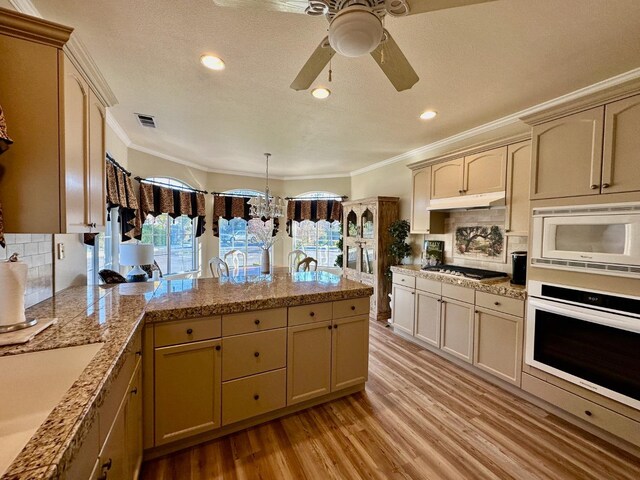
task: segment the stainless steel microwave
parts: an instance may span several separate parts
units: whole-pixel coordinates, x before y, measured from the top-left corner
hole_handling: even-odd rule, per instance
[[[640,277],[640,203],[622,203],[616,204],[534,208],[533,213],[531,265],[537,267],[634,277]]]

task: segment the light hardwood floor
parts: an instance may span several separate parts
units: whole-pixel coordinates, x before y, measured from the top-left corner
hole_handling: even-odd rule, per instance
[[[425,350],[395,336],[380,324],[373,322],[371,327],[370,376],[366,391],[258,426],[145,464],[141,478],[145,480],[262,479],[504,479],[633,479],[640,480],[640,460]]]

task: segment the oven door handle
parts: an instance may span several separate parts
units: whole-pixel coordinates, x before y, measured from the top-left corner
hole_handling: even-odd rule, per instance
[[[571,305],[557,303],[541,299],[530,297],[529,300],[530,314],[534,313],[533,311],[537,309],[560,315],[567,317],[572,317],[577,319],[637,333],[640,333],[640,319],[631,318],[611,313],[597,311]]]

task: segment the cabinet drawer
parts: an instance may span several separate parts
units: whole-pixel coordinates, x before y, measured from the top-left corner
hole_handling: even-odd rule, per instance
[[[438,295],[442,295],[442,282],[432,280],[418,277],[416,280],[416,289],[426,292],[431,293]]]
[[[475,290],[470,288],[464,287],[459,286],[446,283],[442,283],[442,296],[458,300],[464,302],[473,304],[475,299]]]
[[[577,417],[602,429],[622,438],[640,447],[640,423],[574,394],[529,375],[523,373],[522,380],[522,389],[546,401],[551,404],[559,407]]]
[[[411,276],[397,273],[392,273],[392,283],[412,288],[415,288],[416,281],[416,277]]]
[[[227,336],[234,335],[257,332],[278,328],[286,327],[287,323],[287,311],[285,307],[279,309],[261,310],[250,312],[222,316],[222,335]]]
[[[479,291],[476,294],[476,305],[482,307],[520,317],[524,317],[524,302],[520,300]]]
[[[159,347],[212,339],[217,338],[221,336],[221,316],[207,317],[181,320],[158,324],[154,326],[154,335],[155,347]]]
[[[368,314],[370,307],[370,297],[364,297],[362,298],[358,298],[347,300],[333,302],[333,317],[334,319],[354,316]]]
[[[282,408],[286,406],[286,368],[223,383],[222,388],[222,424],[226,425]]]
[[[224,381],[286,367],[286,329],[278,329],[265,332],[247,334],[222,338],[222,377]]]
[[[289,308],[288,313],[288,322],[289,326],[293,326],[316,322],[330,320],[332,319],[333,306],[331,302],[324,303],[320,303],[307,305],[303,305]]]

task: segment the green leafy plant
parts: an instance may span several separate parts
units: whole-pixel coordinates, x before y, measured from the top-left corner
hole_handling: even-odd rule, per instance
[[[392,223],[388,230],[389,233],[393,239],[393,241],[389,248],[388,252],[393,259],[394,264],[397,265],[402,264],[403,259],[412,254],[412,250],[411,245],[406,242],[407,237],[409,236],[410,224],[407,220],[399,220]]]
[[[343,239],[342,234],[336,244],[336,247],[340,250],[341,254],[337,255],[335,262],[335,266],[342,268],[343,266]]]

